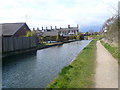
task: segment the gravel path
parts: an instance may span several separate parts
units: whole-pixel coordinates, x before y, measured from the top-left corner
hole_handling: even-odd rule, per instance
[[[96,66],[96,71],[95,78],[96,86],[94,87],[99,88],[118,88],[118,65],[117,60],[115,60],[111,54],[104,48],[105,47],[101,45],[100,41],[97,41],[97,51]]]

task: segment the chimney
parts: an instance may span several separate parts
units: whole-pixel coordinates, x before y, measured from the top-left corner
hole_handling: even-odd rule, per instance
[[[77,28],[79,28],[79,25],[77,23]]]
[[[70,28],[70,25],[68,25],[68,28]]]
[[[39,30],[39,28],[36,29]]]
[[[43,26],[42,29],[43,31]]]
[[[51,29],[52,31],[52,27],[51,25]]]
[[[47,26],[46,29],[47,31]]]
[[[32,29],[35,30],[35,28]]]
[[[57,28],[57,26],[55,26],[55,31]]]

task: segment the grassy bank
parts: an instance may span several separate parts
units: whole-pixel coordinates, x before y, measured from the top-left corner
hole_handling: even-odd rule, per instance
[[[120,65],[120,52],[119,52],[118,48],[113,46],[109,44],[104,42],[104,41],[101,40],[102,45],[112,54],[112,56],[118,60],[119,60],[118,62],[119,62]]]
[[[38,44],[38,47],[42,47],[40,48],[48,46],[52,45],[50,46],[54,45],[58,45],[63,43],[61,42],[58,42],[54,43],[42,43]]]
[[[68,43],[76,41],[77,40],[71,40],[62,42],[48,43],[39,43],[38,46],[39,49],[44,48],[46,48],[54,46],[61,45],[65,43]]]
[[[63,68],[56,79],[52,82],[49,84],[47,88],[90,88],[94,86],[93,76],[94,74],[95,60],[96,54],[95,56],[96,50],[96,40],[92,40],[94,41],[91,41],[89,45],[82,50],[82,51],[71,64]]]
[[[104,37],[101,35],[91,35],[89,36],[96,40],[99,40]]]

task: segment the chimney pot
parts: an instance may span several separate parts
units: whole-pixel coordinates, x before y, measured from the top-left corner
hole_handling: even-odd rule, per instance
[[[32,29],[35,30],[35,28]]]
[[[52,31],[52,27],[51,25],[51,29]]]
[[[55,29],[57,29],[57,26],[55,26]]]
[[[79,28],[79,25],[77,23],[77,28]]]
[[[43,31],[43,26],[42,29]]]
[[[70,25],[68,25],[68,28],[70,28]]]
[[[36,29],[39,30],[39,28]]]

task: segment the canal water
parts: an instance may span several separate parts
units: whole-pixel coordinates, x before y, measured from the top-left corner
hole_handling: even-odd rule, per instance
[[[36,51],[38,52],[33,52],[25,54],[17,55],[11,57],[5,58],[3,60],[2,74],[3,82],[2,80],[3,86],[2,84],[3,88],[44,88],[52,81],[53,81],[63,67],[69,64],[75,57],[85,46],[89,44],[90,41],[88,40],[82,40],[84,41],[79,41],[68,43],[58,46],[48,48],[40,50]]]

